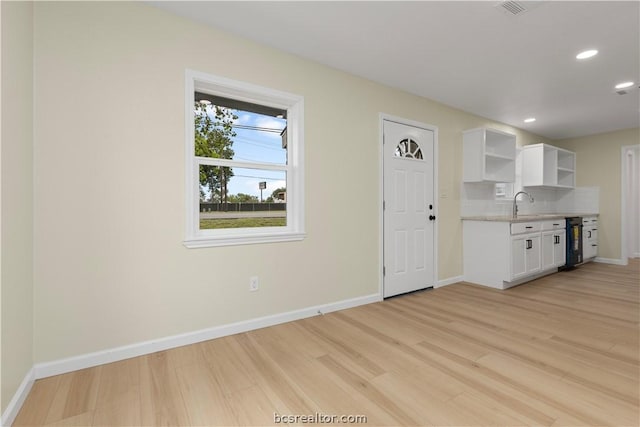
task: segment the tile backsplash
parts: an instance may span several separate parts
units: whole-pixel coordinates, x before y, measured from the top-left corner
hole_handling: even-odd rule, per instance
[[[518,208],[520,214],[571,213],[599,213],[599,187],[578,187],[574,189],[561,189],[529,187],[525,189],[534,199],[534,203],[530,203],[525,195],[518,196]],[[512,215],[513,197],[495,200],[495,185],[491,183],[463,183],[461,193],[461,216],[493,216]]]

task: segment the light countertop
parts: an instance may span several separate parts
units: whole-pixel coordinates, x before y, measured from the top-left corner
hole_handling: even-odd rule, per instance
[[[461,217],[462,220],[481,221],[488,221],[509,222],[513,223],[522,222],[538,221],[562,219],[564,220],[567,217],[576,217],[599,216],[599,214],[595,213],[558,213],[554,214],[526,214],[518,215],[516,219],[509,215],[470,216],[465,216]]]

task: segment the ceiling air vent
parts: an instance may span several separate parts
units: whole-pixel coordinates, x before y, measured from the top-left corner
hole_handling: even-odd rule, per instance
[[[525,6],[521,3],[514,1],[504,1],[500,3],[499,3],[498,7],[502,8],[505,11],[513,15],[517,15],[526,11],[527,10]]]

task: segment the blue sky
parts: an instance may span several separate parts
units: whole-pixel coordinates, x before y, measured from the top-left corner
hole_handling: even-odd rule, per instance
[[[280,131],[286,127],[286,120],[245,111],[233,111],[239,118],[233,123],[239,125],[278,130],[274,132],[251,129],[233,128],[237,135],[233,139],[234,160],[269,163],[286,164],[286,150],[282,149]],[[267,187],[263,192],[263,199],[269,197],[274,190],[286,186],[286,174],[282,171],[274,171],[255,169],[233,168],[234,175],[229,182],[229,195],[241,193],[249,194],[260,198],[259,182],[266,182]]]

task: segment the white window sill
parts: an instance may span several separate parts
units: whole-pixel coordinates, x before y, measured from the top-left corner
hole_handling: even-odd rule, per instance
[[[201,248],[250,244],[272,243],[294,241],[301,241],[306,237],[306,233],[294,232],[283,232],[281,233],[270,233],[251,235],[238,236],[210,237],[196,238],[183,241],[183,245],[188,248]]]

